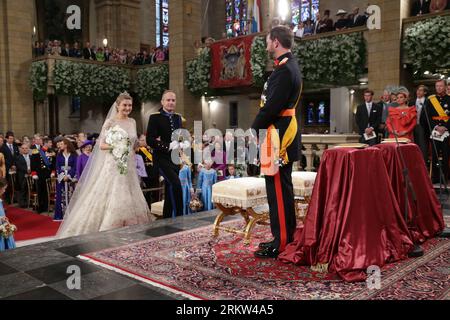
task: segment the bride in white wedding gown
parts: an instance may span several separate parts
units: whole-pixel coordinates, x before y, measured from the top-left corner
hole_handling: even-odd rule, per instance
[[[133,147],[137,138],[136,123],[134,119],[128,117],[132,109],[132,98],[126,93],[121,93],[109,112],[91,156],[84,170],[65,213],[63,222],[58,231],[57,237],[62,238],[108,230],[130,225],[147,223],[153,220],[149,208],[141,190],[137,173],[134,150],[131,146],[128,162],[128,170],[126,174],[120,174],[115,161],[110,151],[112,147],[105,142],[105,134],[108,129],[117,125],[126,131]]]

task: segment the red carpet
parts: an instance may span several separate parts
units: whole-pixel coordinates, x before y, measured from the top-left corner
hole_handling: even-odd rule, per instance
[[[6,209],[6,215],[10,221],[12,223],[17,226],[18,229],[14,235],[15,241],[21,241],[34,239],[38,238],[55,236],[61,222],[54,222],[52,218],[47,216],[34,213],[28,210],[22,209],[17,207],[8,206]]]

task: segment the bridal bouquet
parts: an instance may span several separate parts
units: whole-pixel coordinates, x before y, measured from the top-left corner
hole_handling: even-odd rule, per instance
[[[0,217],[0,236],[4,238],[8,238],[13,235],[14,232],[17,231],[17,227],[9,222],[9,220],[5,217]]]
[[[120,126],[116,125],[106,131],[106,135],[105,142],[113,147],[110,151],[116,163],[120,174],[127,174],[128,168],[128,162],[130,151],[131,142],[126,131],[121,128]]]

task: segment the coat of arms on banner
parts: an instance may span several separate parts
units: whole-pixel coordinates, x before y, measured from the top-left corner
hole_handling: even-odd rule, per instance
[[[222,70],[220,75],[220,79],[223,80],[243,79],[246,77],[245,62],[246,64],[245,58],[244,45],[243,43],[237,46],[232,44],[228,49],[225,45],[221,47],[221,51],[222,59],[221,58]]]

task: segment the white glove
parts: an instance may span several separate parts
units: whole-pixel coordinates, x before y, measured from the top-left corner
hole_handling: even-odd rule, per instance
[[[177,141],[173,141],[170,143],[169,150],[177,149],[179,146],[179,142]]]

